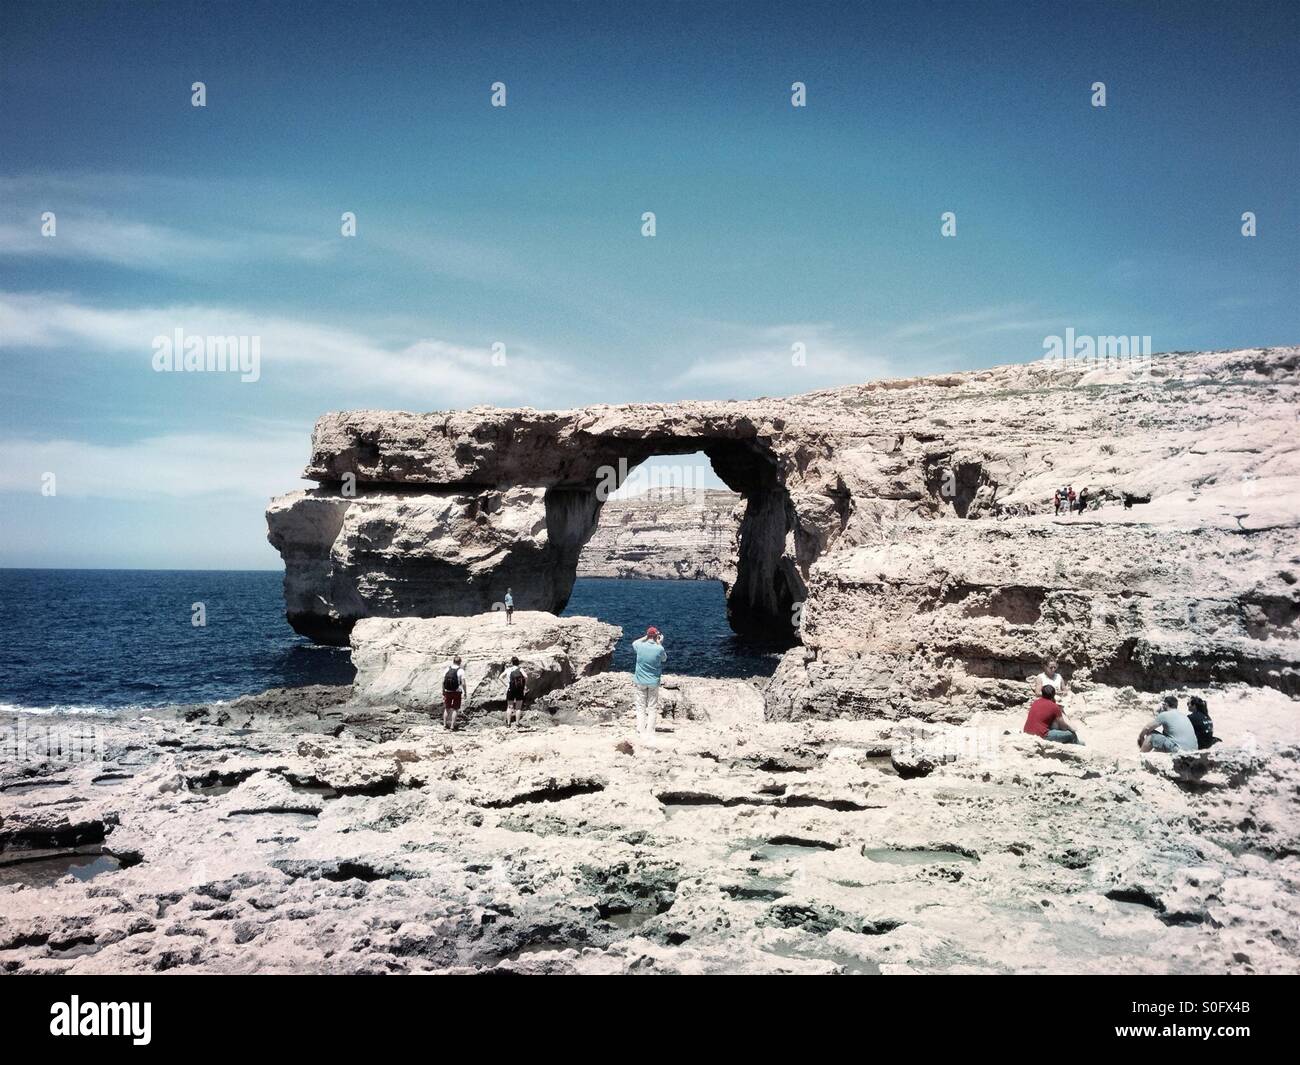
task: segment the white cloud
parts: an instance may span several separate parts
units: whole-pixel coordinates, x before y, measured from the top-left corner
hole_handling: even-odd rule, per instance
[[[897,341],[915,341],[931,349],[964,343],[973,337],[1022,332],[1037,332],[1061,328],[1061,316],[1043,316],[1025,303],[994,306],[907,323],[893,329],[888,336]]]
[[[39,255],[70,259],[86,259],[139,268],[172,269],[179,265],[244,258],[246,254],[239,243],[209,238],[159,225],[89,217],[70,217],[65,214],[57,219],[56,236],[42,236],[39,215],[28,221],[11,221],[0,223],[0,255]]]
[[[264,501],[298,485],[309,453],[309,435],[305,426],[295,431],[249,433],[246,429],[224,435],[209,433],[186,433],[152,436],[121,444],[105,444],[67,439],[37,440],[26,438],[0,439],[0,451],[7,459],[0,467],[0,491],[40,494],[45,474],[54,474],[57,497],[138,500],[216,496],[253,497]]]
[[[724,389],[732,396],[787,395],[833,386],[858,383],[889,374],[893,369],[888,358],[862,349],[826,324],[804,323],[757,327],[749,331],[748,342],[720,349],[717,353],[697,358],[674,379],[674,384],[683,388],[700,387]],[[797,344],[802,345],[801,353],[792,348]],[[796,361],[796,354],[802,358],[802,364]]]
[[[0,349],[62,349],[130,357],[143,369],[150,368],[155,336],[171,336],[177,328],[192,336],[260,336],[262,380],[272,377],[290,387],[312,390],[327,382],[333,395],[363,388],[369,397],[377,389],[393,392],[399,406],[436,409],[479,403],[537,403],[539,395],[554,394],[562,383],[579,384],[578,374],[565,362],[540,356],[523,343],[508,344],[506,365],[493,365],[489,343],[479,346],[429,338],[376,338],[365,333],[298,319],[199,305],[104,310],[47,294],[0,293]],[[282,367],[293,369],[292,373],[275,374]]]

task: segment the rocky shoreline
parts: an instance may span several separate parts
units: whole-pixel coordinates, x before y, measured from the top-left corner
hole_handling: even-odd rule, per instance
[[[90,718],[20,715],[0,720],[15,755],[0,762],[0,972],[1294,972],[1300,959],[1300,554],[1300,452],[1295,443],[1300,347],[1161,356],[1146,367],[1044,363],[865,385],[783,400],[425,414],[355,410],[320,418],[306,475],[320,486],[272,501],[268,535],[285,559],[286,619],[307,638],[351,647],[357,677],[350,687],[278,690],[223,703]],[[769,680],[670,679],[661,731],[648,743],[633,732],[630,675],[607,672],[621,630],[592,618],[558,617],[605,506],[605,471],[700,449],[739,496],[721,574],[732,628],[782,639],[787,649]],[[1168,692],[1206,697],[1222,744],[1203,752],[1140,755],[1136,737]],[[1087,746],[1047,744],[1021,732],[1032,677],[1050,657],[1061,662],[1068,714]],[[525,665],[531,707],[524,730],[502,728],[503,673],[514,656]],[[465,658],[464,729],[441,728],[442,680],[450,655]],[[1099,508],[1056,514],[1050,500],[1062,483],[1085,487]],[[679,554],[688,517],[664,535]]]
[[[960,972],[1291,972],[1300,957],[1300,737],[1292,700],[1273,690],[1231,685],[1205,690],[1224,743],[1209,753],[1140,756],[1133,739],[1152,708],[1149,695],[1101,686],[1079,691],[1070,706],[1089,746],[1066,749],[1021,734],[1022,709],[985,712],[958,725],[931,718],[765,721],[763,691],[754,682],[670,679],[671,708],[652,747],[632,732],[628,674],[595,673],[553,693],[512,733],[489,708],[449,734],[422,709],[358,701],[352,687],[276,690],[223,703],[99,717],[11,715],[0,721],[7,734],[78,731],[95,757],[7,759],[0,777],[0,967],[6,973],[207,972],[748,972],[853,973]]]

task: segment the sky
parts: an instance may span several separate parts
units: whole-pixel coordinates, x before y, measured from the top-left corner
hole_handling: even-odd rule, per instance
[[[0,512],[0,566],[278,568],[262,515],[269,497],[299,488],[315,417],[342,408],[441,410],[485,404],[560,408],[594,403],[752,397],[1041,358],[1049,335],[1149,335],[1155,352],[1300,343],[1300,5],[1164,3],[494,3],[8,3],[0,27]],[[258,338],[258,374],[157,371],[155,338],[182,335]],[[1255,212],[1257,236],[1241,235],[1244,211]],[[806,107],[791,106],[793,83],[806,85]],[[943,212],[956,215],[956,236],[941,235]],[[492,107],[493,84],[504,83],[506,107]],[[1106,107],[1092,106],[1096,81],[1106,84]],[[193,106],[193,83],[203,82],[206,107]],[[355,215],[356,236],[342,235],[344,212]]]

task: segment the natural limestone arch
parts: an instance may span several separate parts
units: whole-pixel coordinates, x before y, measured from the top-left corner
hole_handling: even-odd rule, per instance
[[[606,408],[560,413],[485,409],[440,415],[362,412],[326,415],[317,423],[307,475],[321,487],[275,499],[268,510],[269,538],[286,560],[286,616],[297,631],[319,642],[343,644],[358,617],[468,615],[498,608],[509,587],[519,608],[562,612],[570,597],[582,549],[597,527],[606,490],[650,457],[705,453],[718,477],[742,499],[729,563],[722,574],[729,624],[737,632],[795,645],[810,566],[847,517],[848,495],[828,498],[821,488],[803,507],[790,488],[802,484],[808,455],[792,451],[779,429],[721,404],[652,408]]]
[[[802,573],[797,555],[786,549],[799,522],[776,455],[754,440],[675,437],[649,438],[626,448],[622,466],[611,468],[629,474],[650,457],[705,453],[714,471],[727,487],[741,496],[741,516],[735,530],[731,558],[720,577],[726,594],[728,624],[738,633],[797,643],[797,608],[806,595],[806,565]],[[552,609],[558,613],[567,603],[581,552],[599,524],[609,465],[597,465],[576,484],[553,485],[545,495],[548,537],[560,555],[558,563],[568,585]]]

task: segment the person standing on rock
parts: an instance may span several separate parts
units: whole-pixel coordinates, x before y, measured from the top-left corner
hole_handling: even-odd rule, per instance
[[[462,698],[466,685],[465,674],[460,656],[455,656],[444,672],[443,688],[444,704],[443,723],[446,730],[454,730],[457,714],[462,704]]]
[[[1054,742],[1074,744],[1082,744],[1076,728],[1064,715],[1061,708],[1055,701],[1055,689],[1050,683],[1042,686],[1040,697],[1031,703],[1023,729],[1024,732]]]
[[[1143,728],[1138,739],[1141,752],[1173,753],[1199,750],[1199,744],[1197,735],[1190,718],[1179,710],[1177,695],[1167,695],[1164,701],[1164,708]]]
[[[510,727],[513,719],[516,726],[521,725],[526,692],[527,676],[520,664],[520,659],[516,656],[511,658],[511,667],[503,674],[506,687],[506,726]]]
[[[657,727],[662,671],[667,656],[663,644],[663,638],[655,626],[649,626],[645,636],[634,641],[633,648],[636,655],[634,698],[638,733],[647,739],[653,737]]]
[[[512,624],[512,619],[514,604],[512,593],[510,588],[508,588],[503,600],[506,614],[507,624]]]
[[[1054,514],[1059,515],[1061,509],[1062,493],[1059,487],[1054,493],[1053,499],[1054,505]]]

